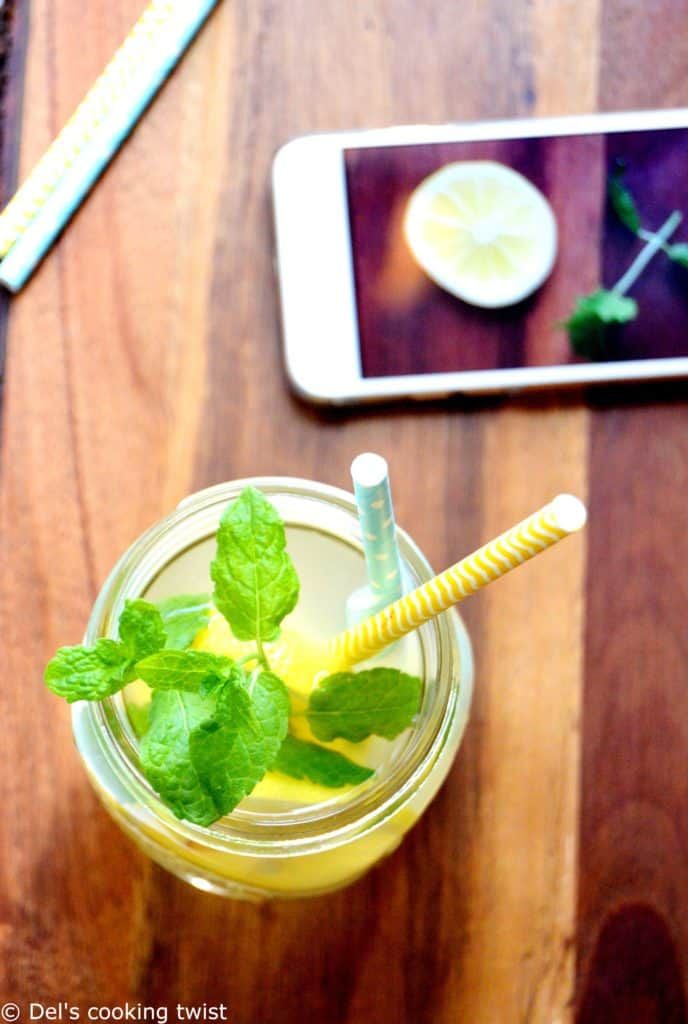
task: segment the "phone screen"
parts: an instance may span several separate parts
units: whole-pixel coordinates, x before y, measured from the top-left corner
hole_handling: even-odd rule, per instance
[[[688,356],[688,129],[663,129],[602,134],[430,144],[345,150],[345,163],[362,370],[364,377],[415,374]],[[530,295],[498,308],[486,308],[439,285],[413,247],[406,225],[410,197],[431,175],[447,165],[467,161],[492,161],[517,171],[545,197],[556,223],[556,256],[546,279]],[[624,294],[635,303],[634,310],[622,302],[624,323],[607,323],[595,303],[586,307],[576,348],[565,326],[580,299],[602,289],[612,291],[674,211],[686,217],[672,232]],[[472,230],[481,202],[497,234],[506,199],[489,195],[486,207],[479,180],[448,213],[459,222],[467,204],[474,207],[468,228],[458,223],[459,230]],[[444,234],[436,256],[445,260],[450,287],[455,273],[460,289],[463,270]]]

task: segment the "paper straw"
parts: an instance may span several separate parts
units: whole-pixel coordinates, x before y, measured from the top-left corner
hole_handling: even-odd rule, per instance
[[[356,457],[351,466],[351,472],[360,521],[361,535],[368,577],[368,585],[352,594],[347,601],[347,621],[350,625],[375,612],[398,599],[402,593],[402,577],[387,462],[382,456],[372,453],[363,453]]]
[[[13,253],[26,234],[27,241],[8,265],[8,254],[0,267],[0,279],[14,290],[20,287],[129,133],[218,1],[202,0],[192,4],[185,0],[153,0],[93,87],[0,216],[0,255]]]
[[[475,552],[362,623],[349,629],[332,640],[329,645],[330,652],[337,661],[352,664],[370,657],[388,645],[564,538],[584,526],[587,515],[585,507],[576,497],[564,494]]]

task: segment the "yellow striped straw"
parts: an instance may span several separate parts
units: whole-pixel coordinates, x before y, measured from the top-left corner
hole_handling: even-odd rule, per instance
[[[584,526],[587,516],[585,507],[579,499],[571,495],[563,494],[515,526],[443,572],[358,625],[352,627],[329,642],[329,652],[336,662],[351,664],[364,660],[441,613]]]
[[[126,96],[132,80],[139,72],[145,61],[150,59],[150,47],[159,37],[160,32],[177,17],[183,16],[188,0],[152,0],[107,66],[23,184],[0,215],[0,257],[4,257],[40,211],[61,180],[113,109]]]

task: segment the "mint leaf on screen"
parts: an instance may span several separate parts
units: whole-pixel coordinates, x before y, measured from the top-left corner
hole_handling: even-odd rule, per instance
[[[263,671],[258,674],[252,675],[249,681],[248,688],[254,714],[261,727],[263,735],[265,759],[267,768],[271,765],[278,753],[287,733],[290,710],[290,700],[286,686],[274,673]]]
[[[52,692],[72,703],[79,700],[101,700],[119,691],[125,684],[130,661],[123,645],[111,639],[100,638],[91,649],[80,645],[61,648],[45,668],[44,682]]]
[[[671,260],[684,268],[688,269],[688,243],[677,243],[667,247],[666,253]]]
[[[298,578],[287,551],[284,525],[275,507],[256,489],[248,486],[223,514],[217,534],[217,554],[211,566],[211,576],[215,585],[214,604],[228,621],[235,636],[241,640],[269,641],[276,638],[281,621],[296,605],[299,592]]]
[[[163,648],[166,641],[166,635],[161,616],[156,606],[142,599],[127,600],[119,620],[119,636],[131,661],[135,662]]]
[[[613,210],[620,222],[636,235],[640,229],[641,225],[639,214],[632,195],[623,181],[626,169],[622,163],[617,162],[615,169],[608,178],[607,189],[609,200]]]
[[[365,781],[374,774],[373,770],[350,760],[338,752],[316,744],[300,740],[288,734],[283,742],[276,759],[270,769],[299,780],[307,780],[313,783],[330,788],[338,788],[349,785],[357,785]]]
[[[212,797],[201,781],[192,761],[190,749],[190,736],[204,722],[212,718],[215,708],[214,698],[175,691],[159,691],[153,693],[148,730],[141,740],[140,749],[141,764],[145,776],[164,802],[176,816],[207,827],[221,815]]]
[[[207,624],[212,611],[212,600],[209,594],[192,594],[171,597],[157,603],[157,608],[160,613],[167,638],[165,646],[169,649],[176,649],[183,650],[191,644],[197,635]]]
[[[610,327],[628,322],[636,318],[638,310],[637,303],[633,299],[610,290],[600,289],[590,294],[578,298],[572,314],[564,323],[572,346],[578,354],[593,359],[603,358],[607,353],[607,332]]]
[[[211,719],[202,722],[190,733],[189,750],[192,764],[203,787],[211,796],[219,816],[229,813],[255,786],[267,769],[266,745],[263,729],[253,710],[249,693],[241,682],[232,677],[223,687],[218,696],[215,714]]]
[[[340,737],[357,743],[373,734],[390,740],[408,727],[419,710],[422,696],[422,683],[420,679],[392,668],[379,667],[356,673],[337,673],[324,679],[311,694],[306,716],[312,731],[319,740],[328,741]]]
[[[137,675],[154,690],[183,690],[189,692],[197,692],[209,689],[215,683],[227,679],[232,671],[234,663],[229,658],[203,651],[189,650],[162,650],[140,661],[136,666]]]
[[[611,289],[600,288],[592,293],[578,298],[571,316],[559,325],[567,330],[572,348],[580,355],[592,360],[609,358],[608,341],[611,330],[636,318],[638,313],[638,304],[626,294],[642,274],[649,263],[659,252],[663,252],[680,264],[688,255],[680,246],[669,246],[669,240],[681,223],[682,215],[679,210],[674,210],[657,231],[651,232],[641,227],[630,194],[618,181],[621,170],[610,181],[610,195],[618,215],[645,243],[626,270]]]

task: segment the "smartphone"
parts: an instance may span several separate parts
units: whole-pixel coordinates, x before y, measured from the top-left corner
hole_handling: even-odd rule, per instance
[[[452,395],[688,375],[688,109],[436,126],[417,126],[302,136],[280,148],[272,166],[277,264],[287,373],[296,392],[312,402],[342,404],[397,398],[434,398]]]

